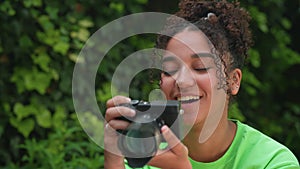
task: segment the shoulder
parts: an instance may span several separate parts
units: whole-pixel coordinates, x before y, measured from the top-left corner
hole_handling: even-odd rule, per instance
[[[239,135],[239,152],[244,154],[240,156],[241,160],[252,160],[254,165],[259,165],[265,168],[283,168],[291,166],[299,166],[298,160],[290,150],[285,146],[270,137],[251,127],[238,121],[236,121],[238,128],[237,135]]]

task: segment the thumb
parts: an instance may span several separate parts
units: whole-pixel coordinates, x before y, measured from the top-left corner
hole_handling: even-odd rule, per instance
[[[163,137],[164,137],[167,142],[169,146],[168,146],[170,150],[171,151],[175,154],[179,156],[185,155],[184,156],[188,155],[188,150],[187,148],[177,137],[167,125],[164,125],[161,129]]]

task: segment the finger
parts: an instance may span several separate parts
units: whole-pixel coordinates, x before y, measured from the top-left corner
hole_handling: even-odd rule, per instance
[[[127,107],[121,106],[117,107],[111,107],[106,110],[105,119],[108,123],[111,120],[121,116],[134,117],[136,113],[133,109]]]
[[[108,126],[116,130],[123,130],[127,128],[130,124],[129,122],[122,120],[110,120],[112,121],[108,121],[110,122],[106,124],[110,125]]]
[[[131,99],[127,97],[118,95],[119,96],[116,96],[110,99],[106,102],[106,106],[107,108],[116,106],[122,103],[127,103],[131,101]]]
[[[104,126],[105,132],[105,138],[108,138],[108,136],[111,137],[113,136],[114,137],[117,135],[116,130],[117,129],[112,128],[110,124],[108,123],[107,122]]]
[[[164,125],[161,129],[163,137],[164,137],[167,142],[169,146],[171,152],[172,151],[175,155],[182,156],[186,156],[188,154],[188,150],[184,144],[182,143],[181,142],[171,130],[168,126]]]
[[[110,140],[115,140],[118,135],[117,129],[118,130],[125,130],[130,124],[129,122],[122,120],[112,120],[108,123],[105,123],[104,127],[105,131],[104,134],[105,132],[105,138],[112,137],[110,138],[108,139]]]
[[[115,129],[111,127],[108,123],[105,124],[104,141],[104,150],[113,154],[117,155],[121,155],[121,153],[118,148],[117,146],[118,134]]]

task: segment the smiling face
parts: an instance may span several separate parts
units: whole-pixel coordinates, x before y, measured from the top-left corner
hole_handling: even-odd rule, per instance
[[[184,120],[186,124],[201,124],[202,127],[207,116],[210,114],[216,115],[217,112],[221,117],[225,110],[227,112],[228,97],[225,90],[219,88],[218,85],[220,81],[217,77],[217,71],[219,71],[215,63],[217,55],[211,53],[212,45],[208,43],[206,36],[201,31],[184,31],[177,34],[169,41],[162,59],[162,66],[163,72],[161,75],[161,88],[168,100],[178,100],[181,102],[181,106],[184,111]]]

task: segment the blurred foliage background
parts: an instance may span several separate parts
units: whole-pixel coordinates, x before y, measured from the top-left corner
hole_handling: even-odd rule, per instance
[[[1,0],[0,5],[0,146],[0,168],[103,168],[103,150],[90,139],[80,126],[74,108],[72,100],[72,75],[77,56],[87,39],[96,31],[109,22],[131,13],[151,11],[170,13],[174,13],[177,9],[178,0],[134,0],[130,1],[110,0],[97,0],[80,1],[76,0],[56,1],[30,0]],[[300,92],[300,73],[300,33],[300,1],[268,0],[262,1],[246,0],[241,2],[242,6],[249,10],[252,16],[252,26],[255,45],[250,51],[250,58],[247,66],[244,70],[241,92],[231,107],[230,116],[249,124],[289,147],[300,160],[300,100],[298,96]],[[122,59],[132,53],[139,50],[153,47],[155,36],[137,35],[123,41],[110,50],[101,64],[97,75],[95,92],[101,110],[105,111],[105,101],[111,97],[110,81],[115,68]],[[157,86],[150,84],[145,76],[150,76],[144,71],[145,75],[137,75],[131,87],[131,97],[142,99],[147,99],[147,93]]]

